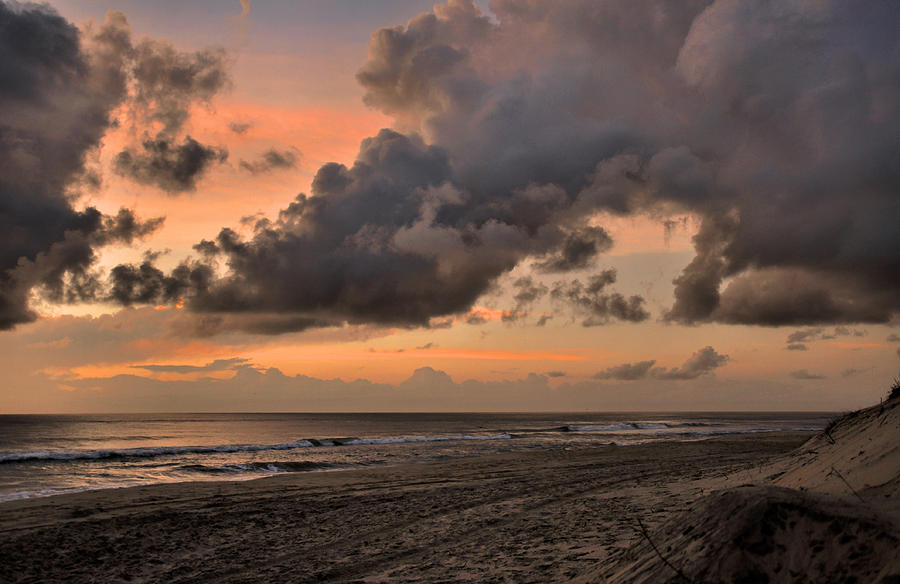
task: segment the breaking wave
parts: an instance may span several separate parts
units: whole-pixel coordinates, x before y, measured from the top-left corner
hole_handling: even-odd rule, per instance
[[[340,467],[331,464],[301,461],[275,461],[273,462],[253,462],[228,464],[213,466],[198,464],[183,465],[174,469],[182,472],[202,474],[241,474],[251,472],[277,473],[313,471],[331,469]]]
[[[187,454],[209,454],[289,450],[301,448],[408,443],[456,441],[474,441],[510,439],[512,435],[504,433],[493,435],[448,435],[371,438],[359,438],[353,437],[321,439],[303,439],[291,442],[275,444],[234,444],[203,446],[177,446],[106,449],[89,449],[83,450],[63,449],[24,451],[0,453],[0,463],[90,460],[125,458],[151,458]]]

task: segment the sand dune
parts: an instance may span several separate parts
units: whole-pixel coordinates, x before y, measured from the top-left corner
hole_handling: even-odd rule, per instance
[[[836,420],[823,432],[815,436],[793,454],[771,468],[777,475],[771,477],[774,484],[792,488],[841,495],[847,495],[877,487],[882,499],[889,500],[876,502],[879,506],[897,501],[897,497],[885,497],[884,494],[898,494],[900,487],[900,397],[879,405],[848,414]],[[867,501],[875,496],[874,491],[866,494]]]
[[[900,559],[895,554],[900,544],[896,529],[887,518],[865,507],[829,496],[773,486],[745,486],[720,491],[702,498],[620,557],[618,562],[590,580],[627,583],[690,582],[878,582],[888,576],[900,574]]]
[[[900,508],[897,497],[900,477],[900,398],[841,417],[796,450],[759,469],[765,479],[756,485],[735,486],[707,495],[657,529],[645,532],[640,543],[611,557],[578,580],[586,582],[645,583],[680,582],[900,582]]]

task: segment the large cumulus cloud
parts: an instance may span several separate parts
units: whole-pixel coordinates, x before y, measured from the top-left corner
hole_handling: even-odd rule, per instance
[[[384,131],[365,142],[353,167],[330,164],[319,169],[310,197],[302,196],[245,239],[227,229],[201,249],[227,262],[228,273],[194,294],[191,307],[214,312],[281,312],[329,321],[425,324],[431,317],[466,310],[498,277],[529,258],[545,273],[589,268],[610,243],[596,223],[598,213],[693,213],[703,220],[695,240],[696,256],[674,283],[675,302],[664,318],[680,323],[718,322],[767,325],[886,321],[900,309],[900,232],[894,224],[900,212],[898,152],[900,112],[900,4],[883,2],[739,2],[735,0],[583,2],[497,0],[491,5],[497,21],[486,18],[470,0],[451,0],[401,26],[379,30],[372,37],[369,57],[358,73],[366,103],[396,118],[396,131]],[[604,293],[606,269],[587,284],[561,283],[557,295],[598,314],[597,323],[613,317],[637,321],[647,317],[640,300]]]
[[[507,206],[515,189],[527,184],[556,185],[565,193],[546,221],[577,221],[597,210],[630,213],[650,207],[682,209],[699,214],[705,221],[696,239],[697,257],[675,282],[676,303],[666,317],[679,322],[719,321],[751,325],[886,320],[900,307],[898,247],[900,232],[891,224],[900,211],[897,196],[900,174],[896,163],[900,56],[895,31],[900,21],[900,7],[887,3],[735,2],[530,2],[506,0],[492,4],[500,24],[488,25],[467,2],[456,2],[410,21],[407,26],[379,31],[373,38],[370,59],[358,76],[368,91],[367,100],[449,150],[458,176],[484,204],[445,212],[474,217]]]
[[[116,121],[113,116],[121,105],[146,117],[158,117],[167,137],[185,122],[180,116],[192,102],[207,99],[224,84],[220,53],[199,53],[190,60],[167,46],[148,41],[133,46],[125,16],[111,12],[103,25],[94,25],[82,32],[45,5],[0,3],[0,330],[37,318],[29,300],[36,291],[53,302],[75,302],[106,297],[105,283],[96,270],[96,248],[112,244],[129,244],[159,228],[163,219],[139,220],[128,208],[108,216],[91,207],[77,208],[80,188],[97,180],[86,168],[85,159]],[[167,64],[184,62],[191,64],[187,72]],[[193,171],[179,167],[185,177]]]
[[[85,176],[85,154],[97,145],[111,123],[110,112],[125,96],[126,86],[114,60],[101,58],[109,40],[102,33],[93,41],[98,53],[87,52],[77,29],[48,8],[35,5],[8,5],[0,2],[0,330],[36,318],[29,306],[29,296],[33,288],[42,288],[54,302],[94,297],[99,284],[89,270],[96,259],[94,248],[114,242],[127,243],[154,230],[162,221],[141,222],[125,208],[115,216],[106,216],[90,206],[82,211],[74,208],[75,189]]]

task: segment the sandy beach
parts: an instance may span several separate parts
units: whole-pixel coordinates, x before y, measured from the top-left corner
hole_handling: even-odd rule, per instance
[[[829,436],[790,432],[719,437],[701,441],[513,453],[435,463],[388,466],[362,470],[290,474],[244,482],[185,483],[104,490],[9,502],[0,505],[0,580],[7,582],[648,582],[683,581],[680,571],[694,570],[704,578],[690,581],[728,581],[747,566],[744,559],[713,569],[708,562],[740,547],[747,527],[774,513],[782,527],[760,536],[772,549],[754,552],[769,561],[778,581],[821,581],[821,572],[782,571],[778,562],[796,542],[838,560],[819,568],[889,576],[894,568],[886,559],[897,542],[896,469],[897,403],[885,411],[865,413],[829,429]],[[783,502],[792,510],[814,508],[807,531],[824,522],[832,531],[797,539],[779,514]],[[860,543],[848,569],[833,541]],[[888,477],[886,483],[868,484],[868,477]],[[844,464],[841,478],[829,469]]]
[[[417,464],[352,471],[292,474],[245,482],[188,483],[96,491],[0,504],[0,554],[7,559],[0,568],[0,580],[15,582],[63,581],[82,582],[315,582],[442,582],[548,582],[569,580],[639,538],[636,516],[652,529],[694,499],[728,479],[748,481],[758,478],[760,465],[806,441],[808,433],[783,433],[718,438],[705,441],[521,453],[430,464]]]

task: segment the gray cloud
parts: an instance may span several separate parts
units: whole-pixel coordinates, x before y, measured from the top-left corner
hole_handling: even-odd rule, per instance
[[[800,329],[790,333],[786,339],[786,349],[804,351],[808,350],[808,344],[820,340],[828,340],[850,336],[859,338],[869,334],[866,330],[855,329],[839,326],[829,331],[822,327]]]
[[[823,332],[823,328],[817,328],[813,329],[799,330],[792,333],[788,336],[786,341],[787,343],[808,342],[820,338]]]
[[[279,312],[302,315],[330,322],[366,322],[426,325],[432,318],[466,311],[499,275],[509,270],[536,245],[521,226],[493,220],[478,224],[442,224],[437,217],[440,208],[460,206],[462,194],[448,182],[452,174],[445,151],[425,144],[420,139],[385,130],[363,142],[357,162],[350,168],[337,164],[324,165],[313,179],[313,197],[301,195],[274,220],[257,221],[252,238],[245,240],[224,228],[215,240],[200,243],[205,254],[226,259],[232,273],[211,283],[207,290],[195,290],[189,307],[202,312]]]
[[[232,121],[228,123],[228,128],[233,132],[240,135],[244,134],[252,128],[254,124],[249,122]]]
[[[151,259],[147,260],[138,266],[122,264],[113,268],[110,274],[110,283],[108,299],[126,306],[139,303],[172,302],[179,300],[190,290],[202,291],[207,289],[213,276],[212,270],[208,265],[196,263],[192,264],[182,263],[168,275],[154,266]]]
[[[710,345],[694,353],[681,367],[668,369],[660,368],[653,370],[653,376],[660,379],[679,380],[686,380],[695,379],[701,376],[711,373],[716,369],[723,366],[730,360],[730,356],[717,353]]]
[[[703,221],[694,241],[696,256],[674,282],[675,302],[664,318],[679,323],[715,322],[772,326],[886,321],[900,310],[900,257],[900,235],[892,219],[900,214],[898,151],[900,53],[894,49],[900,11],[896,3],[876,3],[864,10],[848,0],[825,5],[646,0],[597,3],[499,0],[491,5],[497,20],[487,19],[471,1],[453,0],[400,26],[377,30],[358,76],[368,104],[394,117],[402,133],[386,130],[364,141],[352,167],[331,163],[319,169],[309,197],[301,196],[244,240],[227,229],[204,248],[229,266],[231,271],[189,300],[193,311],[238,313],[264,312],[324,321],[425,325],[433,318],[463,312],[502,275],[529,258],[543,270],[581,269],[610,244],[589,226],[598,213],[695,214]],[[585,324],[600,324],[612,318],[636,322],[648,318],[641,297],[608,292],[603,274],[587,282],[558,285],[555,295],[586,314]]]
[[[122,47],[132,59],[129,69],[135,80],[136,95],[132,104],[132,114],[145,121],[162,123],[161,133],[165,136],[174,136],[183,126],[188,119],[190,106],[196,102],[208,102],[229,83],[228,58],[223,49],[205,49],[191,53],[178,51],[168,41],[145,39],[131,47]]]
[[[648,360],[635,363],[629,363],[611,367],[594,375],[594,379],[610,379],[631,381],[645,378],[656,362],[655,360]]]
[[[797,4],[785,9],[772,3],[701,2],[673,5],[663,2],[564,3],[503,1],[491,6],[500,24],[492,25],[466,2],[456,2],[410,21],[405,28],[382,29],[373,38],[370,59],[358,74],[370,102],[448,149],[464,184],[478,185],[481,197],[533,183],[558,185],[566,195],[566,201],[544,209],[608,210],[626,213],[668,202],[704,217],[695,260],[676,281],[676,302],[668,316],[678,322],[719,322],[774,325],[825,322],[883,322],[899,309],[897,256],[879,251],[898,248],[898,234],[887,217],[897,216],[896,133],[888,130],[898,122],[896,74],[900,66],[892,37],[900,18],[898,7],[886,4],[860,11],[854,2],[836,2],[820,8]],[[659,92],[665,93],[667,106],[659,107]]]
[[[513,298],[516,303],[516,310],[522,310],[546,296],[549,290],[543,283],[536,281],[530,276],[526,276],[515,280],[512,285],[514,292]]]
[[[215,360],[203,366],[181,365],[158,365],[154,364],[138,365],[131,366],[132,368],[161,373],[172,373],[183,374],[203,372],[210,372],[234,370],[241,366],[248,364],[250,360],[242,358],[232,358],[228,359],[221,359]]]
[[[592,262],[597,255],[612,248],[613,240],[605,230],[599,227],[588,227],[569,234],[564,241],[561,249],[550,257],[535,264],[537,270],[543,272],[564,272],[589,267]]]
[[[487,319],[479,313],[474,313],[469,315],[466,319],[466,323],[472,325],[481,325],[486,323]]]
[[[801,369],[790,372],[790,376],[795,379],[804,380],[818,380],[825,379],[825,376],[817,374],[811,373],[806,369]]]
[[[124,101],[125,119],[132,134],[140,134],[141,138],[118,153],[114,161],[114,171],[143,184],[153,185],[172,193],[194,190],[197,181],[212,163],[224,161],[228,153],[222,148],[204,145],[183,133],[194,104],[210,105],[212,98],[230,84],[228,55],[220,48],[186,52],[179,51],[168,41],[146,38],[136,43],[132,41],[130,27],[123,13],[112,11],[94,41],[102,48],[94,52],[95,62],[104,62],[108,70],[106,76],[124,94],[128,89],[128,97]]]
[[[114,168],[120,175],[128,177],[142,184],[156,186],[170,193],[175,193],[195,190],[197,181],[212,165],[224,162],[229,155],[226,149],[202,145],[190,136],[186,136],[180,145],[162,138],[144,141],[139,148],[129,147],[118,153],[114,161]]]
[[[257,160],[249,162],[241,159],[240,166],[241,168],[253,174],[265,173],[275,169],[291,168],[295,166],[297,162],[298,155],[295,150],[290,149],[282,151],[274,149],[269,149]]]
[[[28,298],[35,289],[53,302],[73,302],[93,298],[101,286],[97,276],[91,271],[98,247],[116,243],[129,243],[150,233],[161,225],[162,219],[139,221],[130,210],[122,209],[114,216],[106,216],[91,207],[76,211],[77,189],[85,174],[85,156],[97,146],[112,122],[110,113],[125,97],[126,87],[115,48],[117,37],[109,22],[88,38],[48,7],[34,4],[12,5],[0,2],[0,330],[36,319]]]
[[[594,379],[633,381],[650,377],[663,380],[693,380],[705,375],[711,374],[714,370],[723,366],[730,360],[729,356],[717,352],[710,345],[697,351],[680,366],[675,368],[655,367],[656,361],[650,360],[619,365],[608,368],[594,375]]]
[[[616,281],[617,275],[615,269],[608,269],[591,277],[586,285],[577,279],[566,282],[555,282],[549,295],[555,300],[565,302],[578,313],[587,315],[586,319],[582,322],[583,326],[596,326],[606,324],[613,319],[635,322],[639,322],[649,318],[649,314],[644,308],[644,299],[639,296],[632,296],[627,299],[619,293],[605,290]]]
[[[870,371],[874,368],[863,369],[851,368],[847,368],[841,372],[841,377],[850,377],[858,375],[867,372],[865,371]]]

